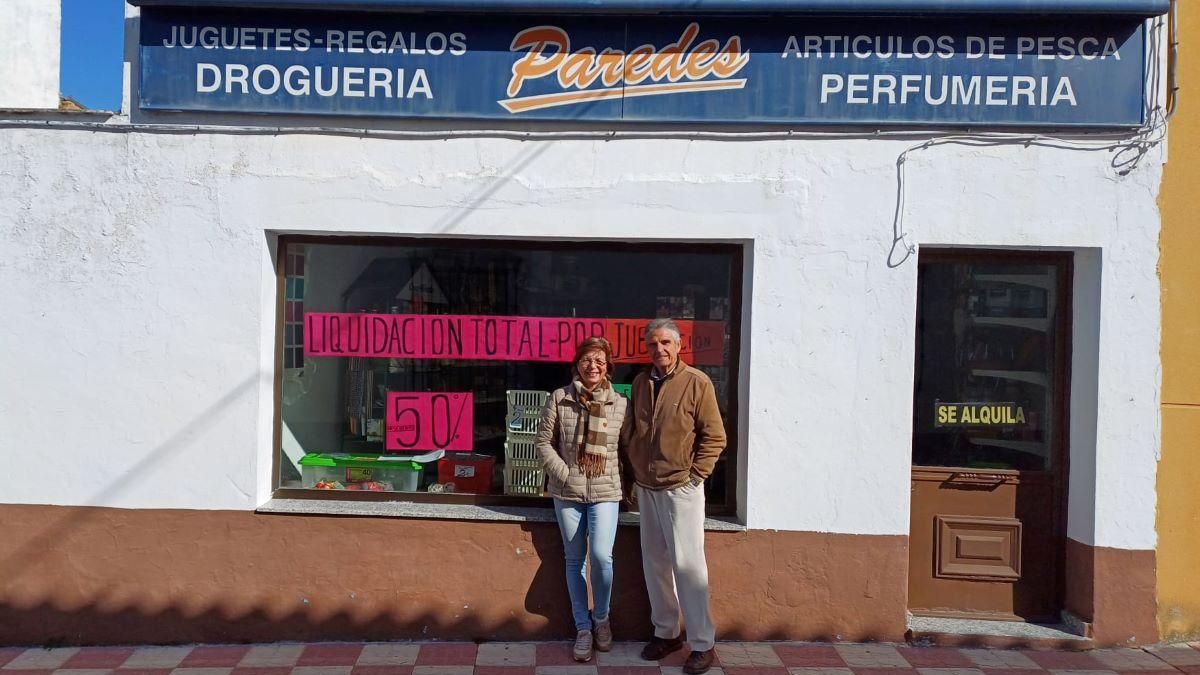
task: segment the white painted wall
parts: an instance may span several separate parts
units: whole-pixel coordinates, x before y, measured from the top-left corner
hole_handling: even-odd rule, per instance
[[[0,42],[0,109],[57,109],[59,104],[61,16],[59,0],[4,0],[0,5],[0,33],[5,37]]]
[[[329,232],[486,237],[639,237],[749,241],[750,351],[746,366],[744,512],[750,528],[907,535],[915,318],[916,258],[889,268],[898,155],[917,141],[888,139],[689,140],[685,139],[529,140],[486,138],[403,140],[306,135],[172,134],[0,129],[0,283],[4,321],[0,325],[0,437],[8,476],[0,502],[250,510],[269,496],[274,284],[269,232]],[[1091,487],[1096,498],[1072,505],[1072,535],[1086,543],[1125,548],[1153,548],[1154,474],[1158,442],[1157,188],[1161,169],[1155,151],[1127,177],[1115,174],[1108,153],[1033,146],[969,147],[945,145],[911,153],[907,163],[905,226],[912,244],[1090,248],[1102,252],[1096,344],[1098,387],[1075,386],[1074,396],[1096,409],[1095,438],[1072,452],[1096,454],[1094,475],[1072,476],[1072,489]],[[1076,326],[1098,309],[1081,302]],[[1093,509],[1095,525],[1084,523],[1078,509]]]

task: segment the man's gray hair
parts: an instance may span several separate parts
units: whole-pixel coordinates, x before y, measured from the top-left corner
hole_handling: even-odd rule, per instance
[[[670,318],[658,318],[649,322],[645,330],[644,339],[648,340],[654,331],[659,330],[667,330],[674,334],[676,342],[681,342],[681,333],[675,322]]]

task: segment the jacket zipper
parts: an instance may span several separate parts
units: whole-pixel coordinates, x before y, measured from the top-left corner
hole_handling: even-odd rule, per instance
[[[650,438],[653,439],[657,429],[657,424],[659,420],[659,412],[663,394],[663,389],[667,381],[670,376],[666,377],[659,381],[657,394],[655,391],[655,383],[652,377],[647,376],[647,380],[650,386],[650,390],[652,405],[652,413],[650,433]],[[648,464],[647,467],[647,473],[652,474],[653,459],[651,454],[647,453]]]
[[[579,467],[580,471],[584,478],[585,482],[583,494],[584,503],[590,503],[590,478],[582,467]],[[577,412],[576,421],[577,426],[582,418],[582,416],[583,406],[576,402],[576,405],[581,409]],[[576,448],[576,464],[578,468],[579,448]],[[584,442],[586,446],[587,429],[585,424]]]

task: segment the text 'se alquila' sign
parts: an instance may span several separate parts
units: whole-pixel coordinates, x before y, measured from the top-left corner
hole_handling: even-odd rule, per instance
[[[1009,402],[998,403],[994,402],[945,402],[937,401],[935,405],[935,427],[1013,427],[1027,425],[1027,418],[1025,408],[1017,403]]]
[[[141,20],[139,102],[142,109],[416,117],[610,121],[1025,125],[1132,126],[1143,123],[1143,29],[1140,21],[1126,17],[1010,18],[830,18],[716,18],[488,16],[286,11],[203,11],[174,8],[145,8]]]

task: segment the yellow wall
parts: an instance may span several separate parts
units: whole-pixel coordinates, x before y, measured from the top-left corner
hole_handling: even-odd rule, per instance
[[[1178,63],[1179,109],[1169,125],[1168,156],[1160,199],[1162,218],[1160,275],[1162,282],[1163,333],[1162,338],[1163,387],[1162,398],[1162,456],[1158,469],[1158,619],[1163,640],[1200,639],[1200,262],[1200,161],[1200,4],[1195,0],[1179,1],[1178,19],[1180,43]]]

